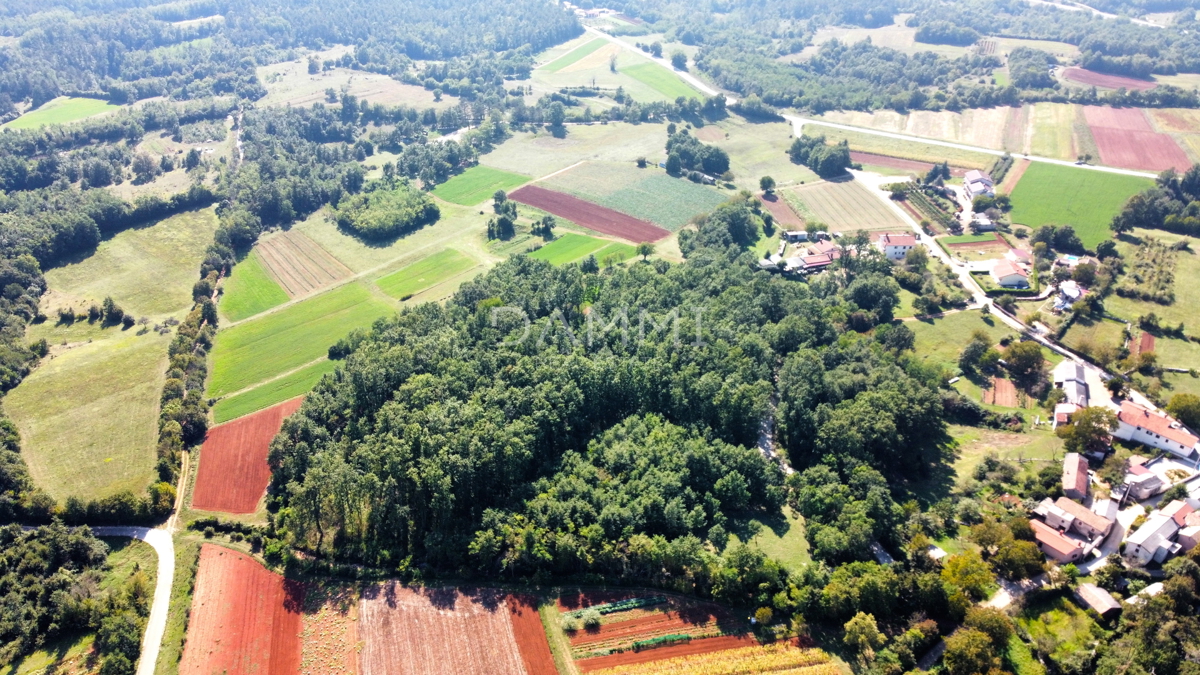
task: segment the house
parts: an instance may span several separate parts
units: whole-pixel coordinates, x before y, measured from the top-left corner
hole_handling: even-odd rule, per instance
[[[1052,428],[1056,428],[1061,425],[1070,424],[1072,416],[1081,409],[1077,404],[1069,403],[1057,403],[1054,410],[1054,416]]]
[[[1119,508],[1118,502],[1112,499],[1096,499],[1093,503],[1091,508],[1092,512],[1110,521],[1116,521]]]
[[[841,257],[841,249],[831,241],[826,239],[820,239],[807,248],[808,255],[828,255],[832,261]]]
[[[1083,548],[1081,542],[1067,537],[1055,529],[1038,520],[1031,520],[1030,524],[1033,529],[1040,550],[1046,555],[1060,563],[1070,563],[1078,561],[1083,556]]]
[[[1084,607],[1095,611],[1103,618],[1107,618],[1121,611],[1121,605],[1107,591],[1091,583],[1082,583],[1074,590],[1074,595]]]
[[[995,196],[994,183],[989,174],[978,170],[971,170],[966,173],[964,177],[964,187],[970,200],[982,195]]]
[[[1132,466],[1124,481],[1128,488],[1130,496],[1136,501],[1143,501],[1165,490],[1166,486],[1158,475],[1139,465]],[[1135,470],[1140,468],[1140,472]]]
[[[1127,400],[1122,402],[1121,409],[1118,415],[1119,426],[1113,435],[1122,439],[1141,443],[1170,452],[1178,456],[1191,459],[1195,457],[1200,439],[1172,418],[1157,411],[1153,411]]]
[[[1161,512],[1154,512],[1134,534],[1128,537],[1126,541],[1125,556],[1135,564],[1143,566],[1152,562],[1162,563],[1167,557],[1181,549],[1180,545],[1171,541],[1180,528],[1172,517]]]
[[[1048,498],[1046,498],[1033,509],[1033,513],[1041,517],[1048,526],[1058,531],[1063,532],[1068,531],[1074,524],[1074,516],[1059,508],[1055,502]]]
[[[1180,530],[1177,536],[1177,541],[1183,551],[1189,551],[1194,548],[1200,541],[1200,526],[1194,525],[1190,525]]]
[[[1031,254],[1027,251],[1021,249],[1011,248],[1005,253],[1004,257],[1012,262],[1025,267],[1031,266],[1032,261]]]
[[[1062,482],[1064,495],[1069,499],[1082,500],[1087,497],[1089,489],[1088,464],[1086,459],[1078,453],[1066,453],[1063,465]]]
[[[972,230],[976,232],[988,232],[997,230],[994,222],[985,215],[976,213],[974,216],[971,226]]]
[[[917,241],[915,236],[911,234],[883,234],[877,242],[878,247],[884,252],[886,257],[890,260],[903,260],[908,252],[917,246]]]
[[[1172,518],[1180,528],[1186,526],[1187,516],[1195,511],[1193,507],[1185,501],[1179,500],[1175,500],[1164,506],[1160,507],[1160,512]]]
[[[1065,401],[1080,407],[1087,407],[1089,399],[1089,391],[1085,376],[1085,370],[1082,364],[1069,359],[1065,359],[1055,367],[1052,373],[1052,379],[1054,386],[1063,390],[1065,394]]]
[[[1073,517],[1073,524],[1072,529],[1079,534],[1090,539],[1107,536],[1113,528],[1114,521],[1090,510],[1081,504],[1061,496],[1056,500],[1055,505],[1061,511]]]
[[[1007,288],[1026,288],[1029,286],[1028,279],[1028,273],[1017,265],[1007,259],[1003,259],[996,263],[991,272],[991,274],[997,285]]]

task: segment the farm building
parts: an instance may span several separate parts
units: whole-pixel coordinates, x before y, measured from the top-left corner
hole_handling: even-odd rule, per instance
[[[903,260],[909,251],[916,247],[917,241],[914,235],[910,234],[883,234],[877,242],[878,247],[884,252],[886,257],[890,260]]]
[[[1119,506],[1118,502],[1112,499],[1098,499],[1093,502],[1091,509],[1097,515],[1110,521],[1115,521],[1119,510]]]
[[[1063,491],[1068,501],[1072,499],[1081,500],[1087,498],[1089,485],[1088,468],[1087,460],[1078,453],[1067,453],[1064,458],[1062,478]]]
[[[784,241],[788,243],[799,243],[808,241],[808,233],[804,231],[785,231],[783,234]]]
[[[969,198],[973,199],[981,195],[994,196],[994,183],[989,174],[978,170],[971,170],[966,173],[964,177],[964,187],[966,190]]]
[[[1056,404],[1054,411],[1053,429],[1061,425],[1070,424],[1072,416],[1082,408],[1074,403],[1065,402]]]
[[[992,269],[991,274],[997,285],[1007,288],[1026,288],[1029,286],[1028,279],[1028,273],[1015,264],[1008,260],[1000,260]]]
[[[1159,412],[1150,410],[1130,401],[1126,400],[1122,404],[1118,417],[1119,425],[1113,435],[1124,440],[1137,442],[1170,452],[1183,458],[1195,458],[1200,439],[1172,418]]]
[[[1186,525],[1188,515],[1196,511],[1191,505],[1182,500],[1174,500],[1165,506],[1160,508],[1160,512],[1171,517],[1181,528]]]
[[[1103,618],[1107,618],[1121,611],[1121,605],[1105,590],[1091,583],[1081,583],[1074,592],[1075,597],[1087,608],[1095,611]]]
[[[1180,530],[1177,537],[1177,541],[1183,551],[1191,551],[1200,541],[1200,525],[1191,525]]]
[[[1142,501],[1162,491],[1166,488],[1161,478],[1156,474],[1140,466],[1131,466],[1125,482],[1132,498],[1137,501]]]
[[[1013,248],[1008,250],[1005,254],[1004,257],[1014,263],[1024,266],[1029,266],[1031,263],[1031,256],[1029,252],[1022,249],[1017,249]]]
[[[1137,531],[1126,540],[1125,556],[1137,565],[1143,566],[1152,562],[1162,563],[1168,556],[1176,553],[1182,548],[1171,540],[1180,529],[1178,523],[1169,515],[1155,511]]]
[[[970,227],[971,227],[972,231],[977,233],[982,232],[990,232],[996,230],[996,225],[990,218],[982,214],[975,214]]]
[[[1065,401],[1080,407],[1087,407],[1089,398],[1089,391],[1086,381],[1084,367],[1079,363],[1066,358],[1054,368],[1052,376],[1054,386],[1063,390],[1065,394]]]
[[[1038,520],[1031,520],[1030,524],[1033,530],[1040,550],[1046,555],[1060,563],[1072,563],[1078,561],[1083,556],[1083,547],[1081,542],[1067,537],[1057,530]]]

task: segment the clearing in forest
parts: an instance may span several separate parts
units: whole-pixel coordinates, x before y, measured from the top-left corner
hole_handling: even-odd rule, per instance
[[[425,675],[553,675],[557,671],[533,600],[490,589],[461,590],[453,588],[409,588],[393,581],[364,590],[360,608],[361,662],[363,675],[385,675],[395,673],[421,673]]]
[[[436,188],[432,193],[437,197],[451,203],[467,206],[474,206],[492,198],[495,192],[499,190],[507,191],[526,183],[531,179],[527,176],[481,165],[477,165],[451,178]]]
[[[100,99],[76,97],[60,97],[47,102],[36,109],[28,112],[0,127],[10,129],[35,129],[45,125],[64,124],[115,111],[123,108]]]
[[[234,421],[209,429],[200,454],[200,461],[192,501],[193,509],[239,514],[253,513],[265,492],[271,473],[267,461],[268,449],[271,441],[281,428],[283,421],[300,407],[304,397],[298,397]]]
[[[1157,86],[1157,82],[1098,72],[1078,67],[1068,67],[1063,72],[1063,77],[1068,81],[1090,87],[1097,87],[1110,89],[1145,90],[1152,89]]]
[[[1100,242],[1110,237],[1109,224],[1128,199],[1136,193],[1153,186],[1153,181],[1149,179],[1039,162],[1034,162],[1027,169],[1011,195],[1013,207],[1011,214],[1012,222],[1035,228],[1045,224],[1071,224],[1085,246],[1092,249]]]
[[[540,182],[542,187],[564,192],[641,219],[647,220],[671,231],[677,230],[695,216],[710,212],[730,196],[716,189],[693,183],[685,179],[672,177],[656,167],[638,168],[634,162],[587,162]]]
[[[270,275],[261,261],[257,250],[251,250],[248,256],[235,265],[223,283],[223,289],[218,306],[221,313],[227,321],[239,321],[250,317],[288,301],[289,296]]]
[[[267,271],[291,298],[307,295],[351,275],[352,271],[302,233],[291,229],[273,236],[261,238],[255,248]]]
[[[477,266],[477,261],[454,249],[445,249],[417,262],[413,263],[377,280],[376,285],[385,293],[393,297],[405,300],[416,294],[468,271]]]
[[[656,62],[647,61],[630,66],[625,66],[622,72],[649,86],[670,100],[675,100],[680,97],[691,98],[701,98],[701,94],[695,89],[686,83],[673,72]]]
[[[375,296],[361,283],[350,283],[292,305],[219,331],[211,353],[212,370],[209,381],[209,395],[215,397],[232,393],[313,362],[327,353],[328,347],[355,329],[368,327],[376,319],[393,312],[393,307]]]
[[[179,675],[210,675],[215,672],[230,675],[293,675],[299,671],[301,652],[300,635],[302,628],[301,611],[305,593],[302,586],[268,570],[248,555],[206,543],[201,551],[185,645],[179,667]]]
[[[636,255],[635,248],[631,245],[574,233],[566,233],[530,254],[531,258],[545,260],[555,265],[560,265],[581,260],[592,254],[602,265],[607,260],[621,262]]]
[[[871,188],[855,180],[823,181],[822,182],[781,191],[783,197],[805,219],[814,219],[825,224],[834,232],[854,232],[860,230],[884,230],[900,232],[910,231],[910,226],[905,222],[877,196],[870,192]]]
[[[565,68],[578,62],[587,56],[599,50],[610,42],[603,38],[596,38],[589,41],[554,60],[540,67],[540,69],[550,72],[558,72]]]

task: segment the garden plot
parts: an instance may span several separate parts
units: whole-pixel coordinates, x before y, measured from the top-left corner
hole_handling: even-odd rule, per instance
[[[708,213],[728,197],[717,190],[667,175],[657,168],[639,169],[634,163],[600,162],[586,162],[570,170],[553,176],[539,183],[543,187],[574,195],[609,208],[649,221],[673,232],[697,215]]]
[[[781,191],[788,203],[806,220],[813,219],[825,224],[834,232],[854,232],[860,230],[884,230],[898,232],[908,232],[911,228],[877,196],[870,192],[871,188],[853,180],[822,182]]]
[[[511,199],[566,219],[586,228],[602,233],[637,242],[648,242],[661,240],[670,235],[670,231],[658,227],[651,223],[565,193],[549,190],[536,185],[528,185],[512,193]]]
[[[256,247],[257,254],[268,272],[291,298],[306,295],[351,275],[351,270],[337,260],[313,241],[298,231],[291,230],[260,239]]]

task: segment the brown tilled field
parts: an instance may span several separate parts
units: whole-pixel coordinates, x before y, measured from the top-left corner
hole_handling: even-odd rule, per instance
[[[397,674],[446,675],[550,675],[555,668],[543,633],[539,641],[531,625],[537,615],[528,602],[512,598],[499,591],[484,589],[465,592],[453,588],[413,589],[393,582],[373,587],[364,592],[360,608],[361,662],[363,675],[393,675]],[[529,669],[526,663],[534,663],[536,669]]]
[[[983,390],[982,398],[984,403],[994,405],[1013,408],[1018,407],[1017,391],[1012,381],[993,376],[991,388]]]
[[[760,197],[764,206],[767,210],[779,224],[785,227],[802,227],[804,223],[803,219],[798,216],[789,205],[775,193],[761,195]]]
[[[270,469],[267,463],[269,444],[280,429],[284,419],[296,411],[304,398],[298,397],[253,414],[210,429],[203,445],[191,507],[196,509],[239,514],[254,513],[270,479]]]
[[[260,240],[257,247],[260,257],[270,273],[291,298],[303,296],[351,275],[352,271],[302,233],[293,230]]]
[[[627,651],[606,656],[576,661],[576,665],[582,674],[623,665],[639,664],[698,654],[705,654],[744,647],[758,646],[758,642],[752,635],[746,634],[698,639],[685,643],[641,651]]]
[[[634,242],[654,242],[669,236],[670,232],[651,223],[575,197],[570,195],[550,190],[534,185],[527,185],[509,194],[511,199],[542,210],[598,232],[615,236]]]
[[[1155,352],[1156,344],[1156,339],[1154,335],[1146,332],[1142,332],[1138,345],[1138,354]]]
[[[1001,183],[996,189],[996,193],[1010,194],[1016,186],[1030,164],[1030,160],[1024,159],[1014,159],[1013,165],[1009,169]]]
[[[878,154],[855,151],[851,151],[850,156],[852,161],[867,165],[871,165],[903,171],[909,171],[919,175],[926,173],[934,166],[930,163],[893,157]],[[967,170],[959,167],[951,167],[951,176],[964,176]]]
[[[206,543],[202,548],[184,650],[178,669],[181,675],[294,675],[299,672],[301,659],[301,611],[304,593],[302,586],[271,572],[248,555]]]
[[[324,587],[312,585],[306,594],[301,637],[301,661],[299,675],[356,675],[360,672],[358,654],[358,598],[351,588],[339,586]]]
[[[1114,89],[1124,88],[1128,90],[1149,90],[1157,86],[1156,82],[1109,74],[1101,73],[1077,67],[1069,67],[1064,72],[1064,77],[1069,81],[1085,85]]]
[[[1182,171],[1190,167],[1190,160],[1174,139],[1167,135],[1155,132],[1142,110],[1129,108],[1114,108],[1098,106],[1086,106],[1084,110],[1085,117],[1100,153],[1100,160],[1107,165],[1131,169],[1158,171],[1173,168]]]

